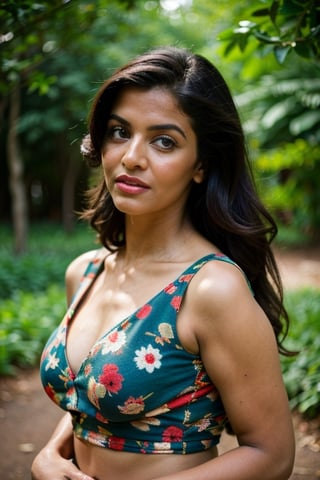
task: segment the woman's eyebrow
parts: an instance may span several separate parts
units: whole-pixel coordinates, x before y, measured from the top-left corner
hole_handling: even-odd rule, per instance
[[[178,132],[182,137],[186,139],[186,135],[184,131],[178,126],[175,124],[161,124],[157,125],[153,125],[148,128],[148,130],[152,131],[157,130],[174,130]],[[109,120],[115,120],[124,125],[129,127],[130,126],[130,122],[129,122],[120,116],[116,114],[112,113],[113,114],[110,114]]]
[[[115,114],[110,114],[109,119],[110,120],[115,120],[127,126],[130,126],[130,123],[126,120],[119,116]]]
[[[178,126],[174,124],[161,124],[159,125],[155,125],[148,128],[148,130],[152,130],[150,131],[157,130],[174,130],[181,134],[184,139],[186,139],[186,135],[182,129]]]

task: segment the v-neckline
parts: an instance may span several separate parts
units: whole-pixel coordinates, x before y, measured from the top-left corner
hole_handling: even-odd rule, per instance
[[[121,325],[130,319],[136,317],[138,312],[146,306],[152,303],[167,289],[190,271],[193,271],[198,264],[202,265],[207,259],[224,258],[229,258],[221,254],[210,253],[200,258],[190,265],[171,281],[142,305],[110,328],[99,337],[90,348],[80,364],[77,373],[72,369],[68,358],[67,349],[68,332],[69,332],[70,323],[75,320],[77,308],[81,305],[82,301],[86,296],[103,270],[102,265],[104,266],[105,256],[101,259],[95,270],[94,275],[84,287],[83,286],[87,277],[85,272],[83,282],[79,287],[71,304],[67,311],[66,315],[65,330],[64,334],[65,338],[64,342],[65,346],[64,350],[64,354],[66,365],[71,375],[73,381],[75,381],[80,374],[92,352],[101,341]],[[94,258],[89,264],[86,273],[88,271],[94,260]]]

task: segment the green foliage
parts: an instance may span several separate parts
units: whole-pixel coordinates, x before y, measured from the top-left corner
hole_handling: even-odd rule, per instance
[[[316,0],[271,0],[268,2],[262,0],[253,4],[243,12],[243,18],[239,21],[237,26],[226,30],[220,34],[220,39],[227,43],[225,53],[227,54],[237,46],[241,51],[245,50],[251,38],[255,38],[259,43],[260,47],[268,51],[272,49],[277,60],[281,65],[285,61],[289,53],[293,51],[298,55],[306,58],[315,59],[319,59],[320,55],[320,39],[319,6]]]
[[[286,293],[286,306],[289,312],[291,319],[291,327],[286,344],[287,348],[301,352],[295,357],[283,357],[282,362],[284,379],[288,392],[292,408],[296,408],[302,413],[311,417],[318,415],[320,411],[320,325],[319,321],[320,315],[320,291],[308,289],[299,291]]]
[[[255,162],[255,167],[260,176],[259,180],[261,195],[266,203],[276,216],[279,222],[295,227],[308,236],[312,240],[320,230],[320,193],[319,189],[320,167],[320,147],[311,145],[306,141],[299,139],[292,143],[287,143],[277,149],[261,154]]]
[[[44,292],[51,284],[56,284],[62,287],[64,283],[64,279],[65,269],[72,259],[84,251],[99,247],[95,243],[95,234],[87,229],[84,225],[79,225],[74,234],[68,234],[63,232],[61,228],[54,225],[39,225],[32,227],[30,234],[30,247],[28,253],[17,257],[12,250],[12,236],[10,230],[2,225],[0,236],[0,299],[5,299],[11,297],[20,291],[29,292]]]
[[[36,365],[45,342],[55,327],[62,318],[66,308],[66,301],[64,283],[64,275],[66,267],[73,258],[87,250],[99,247],[95,242],[95,234],[81,223],[72,235],[68,235],[62,230],[61,226],[46,224],[33,226],[30,233],[30,252],[24,256],[16,257],[12,252],[12,233],[8,227],[1,226],[0,237],[0,374],[13,374],[16,366],[23,367]]]
[[[244,117],[246,131],[257,139],[262,147],[274,147],[284,143],[292,141],[298,138],[303,138],[308,141],[311,146],[320,142],[320,87],[319,68],[310,63],[306,64],[305,61],[297,61],[283,69],[261,77],[254,85],[248,85],[243,93],[237,95],[236,99]]]
[[[0,375],[14,374],[15,366],[24,367],[28,367],[36,365],[44,345],[46,341],[56,325],[60,322],[64,314],[66,307],[64,288],[52,284],[46,291],[35,294],[18,291],[9,299],[0,301]]]
[[[25,0],[22,2],[17,2],[13,0],[0,3],[0,18],[5,34],[0,37],[0,43],[3,44],[0,53],[0,64],[2,73],[0,77],[0,91],[5,93],[11,89],[14,84],[22,80],[27,83],[31,90],[36,90],[41,94],[46,94],[51,85],[55,81],[54,77],[46,79],[45,73],[38,70],[41,64],[50,52],[47,34],[49,20],[54,23],[59,17],[59,11],[67,6],[58,0],[50,1],[35,2],[31,0]]]
[[[280,223],[280,227],[299,229],[310,240],[317,240],[320,230],[319,191],[320,171],[320,158],[318,145],[320,141],[320,70],[319,66],[320,54],[320,40],[319,5],[316,0],[256,0],[247,4],[241,4],[238,11],[233,10],[231,24],[219,34],[219,38],[223,47],[225,58],[233,62],[237,82],[233,82],[234,89],[240,93],[235,97],[244,122],[244,128],[249,140],[255,173],[264,199]]]
[[[57,283],[61,285],[63,281],[66,260],[59,258],[58,260],[56,255],[50,255],[32,253],[26,255],[16,260],[14,256],[8,255],[1,259],[0,284],[1,298],[7,298],[13,296],[14,293],[20,290],[32,292],[44,291],[51,283]]]
[[[319,147],[320,137],[320,91],[319,68],[311,63],[296,59],[292,64],[270,74],[262,76],[254,85],[249,84],[241,94],[235,98],[241,110],[244,121],[244,127],[251,143],[254,160],[254,168],[263,198],[278,220],[286,225],[291,224],[309,235],[311,240],[317,236],[320,230],[319,190],[320,168],[320,151]]]
[[[275,241],[276,245],[281,246],[287,248],[298,248],[302,246],[302,245],[307,246],[309,242],[306,240],[306,236],[304,232],[298,228],[289,224],[288,225],[284,225],[278,221],[278,232]]]

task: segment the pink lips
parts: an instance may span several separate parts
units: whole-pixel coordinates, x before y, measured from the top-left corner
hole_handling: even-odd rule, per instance
[[[136,177],[125,175],[119,175],[116,179],[115,181],[118,188],[120,190],[125,193],[134,194],[136,194],[144,192],[151,187],[149,187],[149,186],[140,179]]]

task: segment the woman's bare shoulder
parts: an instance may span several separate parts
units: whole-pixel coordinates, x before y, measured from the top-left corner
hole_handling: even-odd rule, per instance
[[[194,293],[194,301],[199,302],[197,306],[204,308],[220,308],[230,304],[235,298],[244,297],[250,299],[253,297],[248,281],[244,273],[236,264],[223,261],[214,260],[206,263],[195,276],[193,281],[190,286],[190,290]]]
[[[245,275],[236,265],[219,261],[212,261],[203,266],[190,284],[190,288],[187,299],[189,308],[192,313],[189,317],[192,324],[192,328],[199,345],[206,343],[210,340],[213,345],[217,340],[220,346],[229,341],[237,330],[237,340],[243,341],[244,337],[260,328],[263,323],[265,330],[270,330],[271,325],[265,314],[256,300]]]
[[[70,262],[66,270],[65,277],[66,288],[68,300],[72,297],[80,282],[85,270],[89,263],[91,261],[101,253],[102,256],[106,256],[108,252],[104,249],[101,248],[88,251],[80,255]]]
[[[77,274],[79,270],[85,268],[88,263],[98,254],[99,250],[100,249],[96,249],[85,252],[73,259],[68,266],[66,270],[66,277],[72,277],[72,276]],[[83,272],[83,270],[80,274],[80,276]]]
[[[226,372],[227,364],[231,365],[230,370],[236,372],[236,364],[246,363],[248,358],[252,358],[252,353],[262,356],[263,352],[273,352],[275,359],[277,355],[276,340],[272,326],[264,311],[255,299],[253,294],[242,271],[235,265],[223,262],[208,262],[195,277],[190,304],[193,314],[193,330],[203,357],[211,367],[214,377],[218,376],[214,366],[224,364]],[[214,351],[214,358],[210,358]]]

